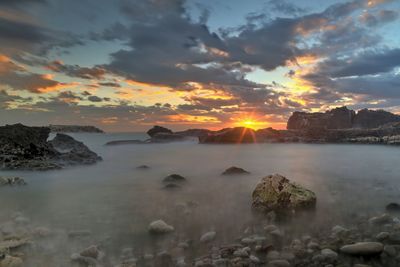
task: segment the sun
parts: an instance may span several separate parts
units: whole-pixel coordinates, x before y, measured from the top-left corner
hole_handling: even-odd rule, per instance
[[[242,122],[243,126],[250,127],[250,128],[255,126],[256,124],[256,122],[252,120],[245,120]]]

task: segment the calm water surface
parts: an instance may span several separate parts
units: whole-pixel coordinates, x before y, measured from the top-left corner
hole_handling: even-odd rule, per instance
[[[123,139],[146,139],[145,134],[71,134],[75,138],[82,141],[103,157],[103,161],[95,165],[80,167],[69,167],[63,170],[41,172],[3,171],[0,175],[17,175],[22,177],[30,184],[26,187],[0,188],[0,219],[5,218],[16,211],[20,211],[35,223],[55,229],[74,230],[88,229],[94,233],[99,242],[109,242],[116,251],[129,245],[139,249],[154,245],[154,241],[147,233],[147,226],[152,220],[163,219],[177,228],[175,239],[198,239],[201,233],[216,229],[220,243],[232,241],[254,217],[250,209],[252,191],[259,180],[268,174],[279,173],[316,192],[318,200],[316,216],[308,220],[306,225],[294,225],[290,227],[316,227],[336,223],[346,223],[358,214],[368,215],[383,211],[386,203],[400,201],[400,147],[368,145],[267,144],[241,145],[200,145],[192,142],[163,144],[111,146],[103,146],[107,141]],[[171,192],[163,190],[161,180],[174,172],[186,177],[189,181],[182,189]],[[233,165],[241,167],[251,172],[249,176],[226,177],[219,175],[223,170]],[[197,208],[185,209],[185,202],[197,202]],[[143,164],[149,165],[151,170],[138,170],[134,168]]]

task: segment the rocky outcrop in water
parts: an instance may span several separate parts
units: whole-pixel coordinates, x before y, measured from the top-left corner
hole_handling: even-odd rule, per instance
[[[19,124],[9,125],[0,127],[0,169],[45,170],[62,168],[64,166],[78,164],[90,164],[102,159],[91,151],[82,143],[77,141],[71,137],[63,134],[58,134],[55,139],[51,141],[47,141],[50,131],[48,127],[30,127]]]
[[[78,164],[93,164],[102,159],[96,153],[90,150],[87,146],[71,137],[67,135],[58,133],[53,140],[48,142],[60,153],[58,158],[62,165],[64,161],[67,165]]]
[[[242,168],[234,166],[230,167],[223,172],[222,175],[244,175],[249,174],[251,173],[247,171]]]
[[[310,209],[315,208],[316,202],[316,198],[315,193],[309,190],[291,182],[286,178],[278,174],[275,174],[264,177],[254,190],[252,196],[252,208],[259,211],[266,213],[273,211],[278,214],[286,214],[301,210]]]
[[[161,126],[156,126],[158,125],[154,126],[149,130],[148,129],[147,134],[151,137],[152,137],[160,133],[168,134],[172,134],[173,133],[172,130],[169,129]]]
[[[27,184],[24,179],[23,179],[19,177],[0,177],[0,187],[3,186],[18,186],[25,185]]]
[[[82,132],[87,133],[104,133],[104,131],[94,126],[74,125],[49,125],[50,131],[56,133],[78,133]]]
[[[324,113],[316,112],[318,113],[294,112],[289,119],[287,125],[287,129],[292,130],[296,130],[315,129],[319,128],[326,129],[341,129],[358,128],[367,129],[378,128],[386,124],[391,123],[400,122],[400,116],[383,110],[372,110],[364,109],[357,112],[350,110],[346,107],[340,107],[327,111]]]

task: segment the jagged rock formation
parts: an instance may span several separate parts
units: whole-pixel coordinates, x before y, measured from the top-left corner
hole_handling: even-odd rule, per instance
[[[364,109],[357,112],[350,110],[346,107],[341,107],[322,113],[317,113],[295,112],[292,115],[289,119],[287,125],[288,130],[324,129],[340,129],[359,128],[366,129],[377,128],[388,123],[400,122],[400,116],[383,110],[372,110]]]
[[[55,139],[51,141],[47,141],[51,129],[47,127],[30,127],[19,124],[9,125],[0,127],[0,169],[16,169],[39,170],[44,170],[61,168],[66,165],[77,164],[91,164],[101,159],[95,153],[91,151],[82,143],[77,141],[70,136],[58,134]]]
[[[58,133],[74,133],[78,132],[97,133],[104,133],[104,131],[94,126],[90,126],[74,125],[49,125],[51,132]]]
[[[294,112],[288,121],[287,126],[288,130],[294,129],[317,128],[332,129],[342,129],[351,128],[353,124],[353,121],[356,115],[356,113],[352,110],[347,109],[347,107],[341,107],[328,111],[324,113],[318,113]]]

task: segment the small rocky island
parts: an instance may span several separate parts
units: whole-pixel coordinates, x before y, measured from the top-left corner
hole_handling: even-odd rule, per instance
[[[83,132],[88,133],[104,133],[104,131],[94,126],[80,125],[54,125],[50,124],[48,127],[50,128],[51,132],[56,133],[79,133]]]
[[[350,110],[346,107],[341,107],[321,113],[294,112],[287,122],[287,130],[277,130],[270,128],[255,130],[248,128],[241,127],[229,128],[199,136],[199,142],[204,144],[223,143],[260,143],[267,142],[288,143],[292,142],[313,143],[355,143],[378,144],[400,144],[400,116],[383,110],[370,110],[364,109],[357,112]]]
[[[70,165],[91,164],[101,160],[99,156],[82,143],[67,135],[58,133],[53,140],[48,141],[48,139],[51,129],[47,127],[30,127],[19,124],[0,126],[0,169],[44,170],[57,169]]]

